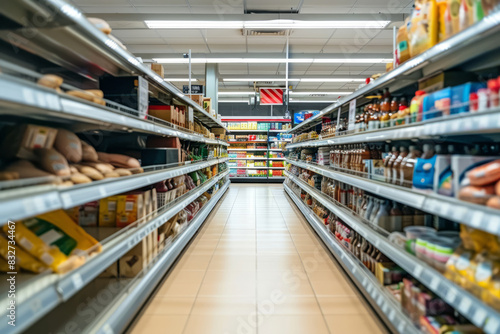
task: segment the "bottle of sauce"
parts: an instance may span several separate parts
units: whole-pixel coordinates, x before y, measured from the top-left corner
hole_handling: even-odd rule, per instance
[[[386,128],[390,127],[390,102],[389,98],[385,98],[381,105],[380,110],[381,108],[380,119],[380,128]]]
[[[394,163],[398,157],[399,155],[399,151],[398,151],[396,146],[393,146],[392,151],[389,159],[389,155],[386,159],[388,159],[387,166],[385,166],[385,171],[387,171],[386,177],[385,178],[385,182],[386,182],[390,183],[392,180],[392,172]],[[385,165],[385,161],[384,164]]]
[[[382,228],[387,231],[389,227],[389,219],[390,201],[388,200],[384,200],[380,207],[376,217],[373,223]]]
[[[422,153],[418,147],[412,144],[409,149],[409,153],[406,158],[405,162],[402,162],[400,170],[401,170],[402,184],[403,186],[411,188],[413,180],[413,173],[416,162],[416,159],[421,157]]]
[[[383,98],[384,99],[389,98],[390,100],[391,96],[391,93],[389,92],[389,88],[386,87],[384,91]]]
[[[398,108],[398,117],[396,123],[396,125],[401,125],[405,124],[405,120],[408,118],[409,121],[409,111],[406,98],[404,97],[403,96],[400,100]]]
[[[400,185],[400,169],[402,161],[406,158],[408,154],[408,150],[406,147],[402,146],[400,148],[400,153],[396,160],[394,162],[392,169],[392,178],[391,183]]]
[[[426,92],[422,90],[418,90],[417,92],[416,90],[415,97],[411,100],[410,107],[410,123],[416,123],[418,119],[418,115],[421,103],[422,103],[425,93]]]
[[[372,222],[374,222],[380,208],[380,207],[382,200],[378,199],[375,199],[374,201],[374,205],[371,213],[369,221]]]
[[[393,97],[391,102],[390,105],[390,115],[391,113],[390,120],[390,126],[392,127],[396,125],[396,121],[398,116],[399,105],[398,100],[396,97]]]
[[[393,201],[392,207],[390,211],[391,227],[391,228],[390,232],[399,231],[403,231],[402,228],[402,218],[403,214],[397,202]]]

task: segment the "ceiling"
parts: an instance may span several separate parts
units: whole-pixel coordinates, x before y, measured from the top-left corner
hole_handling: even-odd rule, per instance
[[[149,29],[143,20],[181,20],[187,18],[191,20],[227,20],[228,16],[245,14],[254,16],[272,14],[279,15],[293,13],[299,21],[303,16],[311,20],[328,20],[329,15],[354,20],[361,14],[376,17],[390,17],[391,24],[383,29],[302,29],[288,31],[290,57],[306,54],[319,54],[327,58],[347,58],[356,56],[362,58],[392,58],[393,26],[399,26],[412,8],[413,0],[215,0],[71,0],[74,4],[89,16],[100,17],[108,21],[113,29],[112,33],[135,55],[143,58],[144,62],[151,62],[153,58],[179,58],[190,49],[194,57],[207,56],[226,57],[230,54],[242,57],[286,56],[287,36],[245,36],[240,29]],[[289,67],[289,78],[365,78],[377,73],[385,72],[385,64],[367,63],[291,63]],[[286,67],[284,63],[233,63],[219,65],[219,91],[248,90],[253,87],[253,82],[224,82],[221,78],[285,77]],[[294,87],[294,91],[353,91],[360,83],[332,82],[299,82]],[[188,78],[188,64],[164,64],[166,78]],[[192,64],[192,76],[204,81],[206,64]],[[178,87],[187,83],[174,82]]]

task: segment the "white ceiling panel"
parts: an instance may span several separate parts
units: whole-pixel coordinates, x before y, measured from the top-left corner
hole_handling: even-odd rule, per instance
[[[248,49],[248,53],[280,53],[284,52],[285,48],[284,42],[283,44],[267,44],[263,45],[255,44],[250,44],[249,42]]]
[[[359,37],[349,38],[332,38],[328,41],[328,45],[336,45],[355,46],[360,47],[365,45],[372,39],[370,38],[365,37],[361,36],[357,36]]]
[[[361,49],[359,53],[377,53],[390,55],[388,56],[391,57],[392,51],[392,43],[391,46],[382,45],[372,46],[365,46],[362,48]]]
[[[187,5],[187,4],[186,0],[167,0],[169,1],[161,0],[129,0],[131,4],[139,6],[154,6],[175,5]]]
[[[237,29],[204,29],[203,31],[205,36],[209,39],[214,38],[218,39],[227,38],[240,38],[244,37],[242,34],[241,30]]]
[[[284,45],[286,42],[286,37],[280,36],[248,36],[247,39],[248,44],[264,44],[262,45],[275,44]]]
[[[156,31],[159,37],[160,36],[166,38],[177,38],[179,37],[192,39],[195,38],[202,38],[202,36],[199,29],[190,29],[179,31],[181,30],[162,29],[158,29],[154,31]]]
[[[322,84],[318,83],[305,83],[301,82],[297,84],[296,89],[300,89],[304,90],[311,89],[316,89]]]
[[[80,6],[79,9],[83,12],[88,14],[97,13],[137,13],[137,10],[132,6]]]
[[[354,6],[355,7],[373,7],[378,6],[380,7],[378,12],[382,12],[389,13],[391,12],[391,8],[398,7],[404,7],[408,4],[408,0],[357,0]]]
[[[318,53],[322,51],[323,45],[303,45],[290,43],[290,52],[291,54],[296,53]]]
[[[154,38],[149,38],[143,37],[141,38],[137,37],[133,37],[135,38],[119,38],[127,47],[130,45],[148,45],[155,44],[159,45],[166,44],[164,40],[163,39],[158,37]],[[141,53],[146,53],[145,51],[141,51]]]
[[[219,68],[220,72],[222,70],[226,71],[229,70],[237,70],[246,71],[248,67],[247,68],[247,64],[241,63],[239,64],[219,64]]]
[[[190,10],[189,6],[185,5],[171,6],[163,6],[165,5],[158,6],[154,5],[156,6],[135,6],[135,7],[139,13],[148,14],[189,14]]]
[[[382,30],[383,29],[373,29],[369,28],[371,29],[336,29],[333,34],[332,38],[335,39],[363,39],[361,40],[373,38],[378,35]]]
[[[241,9],[237,7],[227,7],[222,10],[221,9],[221,8],[215,5],[206,5],[202,6],[191,6],[191,13],[194,14],[215,14],[219,15],[232,14],[241,14],[243,13]]]
[[[335,70],[332,75],[338,77],[342,77],[348,75],[346,76],[353,75],[362,75],[360,74],[364,71],[360,70]]]
[[[185,41],[185,44],[169,44],[172,48],[174,53],[178,53],[180,57],[181,55],[182,54],[188,52],[190,48],[192,51],[192,53],[208,53],[209,51],[205,44],[197,44],[189,43],[189,41]]]
[[[294,45],[300,44],[301,45],[313,45],[322,46],[326,44],[328,40],[328,38],[314,38],[304,39],[300,39],[294,38],[296,39],[290,39],[290,43]]]
[[[366,44],[367,46],[376,45],[381,45],[392,46],[393,44],[393,39],[391,38],[377,38],[373,39]]]
[[[125,39],[126,40],[129,38],[156,38],[160,37],[156,30],[144,29],[116,29],[112,31],[113,35],[121,39]]]
[[[298,29],[292,31],[290,37],[295,38],[310,38],[314,36],[314,38],[329,38],[335,30],[336,29]]]
[[[158,55],[159,57],[176,51],[170,46],[163,42],[163,43],[148,45],[137,43],[139,44],[126,44],[127,49],[131,52],[137,55],[143,54],[146,53],[163,53],[163,55]]]
[[[381,31],[380,31],[378,35],[376,37],[377,39],[382,38],[388,39],[392,39],[393,35],[393,33],[392,29],[386,29]]]
[[[350,11],[352,7],[352,5],[346,6],[316,6],[304,5],[301,10],[300,13],[305,14],[337,14],[350,13]]]
[[[121,5],[130,6],[130,2],[127,0],[108,0],[104,1],[100,0],[71,0],[70,2],[77,6],[104,6]]]
[[[362,47],[350,45],[327,45],[322,48],[322,52],[328,54],[328,53],[332,53],[339,54],[337,53],[347,54],[351,54],[358,53],[361,49]]]
[[[143,29],[147,28],[146,24],[142,21],[107,21],[109,25],[110,25],[112,29]]]
[[[321,84],[321,88],[323,89],[332,90],[342,89],[341,88],[346,85],[343,83],[333,83],[325,82]]]
[[[239,44],[235,43],[229,44],[214,44],[210,43],[209,46],[212,53],[242,53],[246,52],[246,45],[244,44]]]
[[[348,0],[305,0],[304,2],[304,6],[352,6],[355,2],[356,1]]]

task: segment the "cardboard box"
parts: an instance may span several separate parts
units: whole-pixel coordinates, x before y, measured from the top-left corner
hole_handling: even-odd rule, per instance
[[[178,110],[178,125],[185,128],[186,126],[186,107],[184,106],[178,106],[176,107]]]
[[[216,135],[226,135],[226,130],[225,128],[217,127],[212,127],[210,131]]]
[[[119,261],[116,261],[102,272],[100,273],[98,277],[104,278],[108,278],[119,277],[120,272],[119,271]]]
[[[206,98],[203,98],[203,109],[208,113],[211,115],[212,115],[212,99],[208,97],[204,97]]]
[[[157,193],[155,188],[154,188],[150,190],[151,194],[152,211],[154,216],[158,215],[157,214],[158,208]]]
[[[178,162],[183,162],[182,151],[182,147],[179,138],[175,137],[168,138],[164,137],[160,137],[148,136],[147,143],[146,141],[146,146],[149,148],[173,148],[177,149],[178,153]]]
[[[203,95],[199,94],[192,94],[191,96],[190,94],[190,99],[194,101],[196,103],[201,107],[203,106]]]
[[[133,248],[129,251],[119,260],[120,276],[133,278],[147,266],[148,262],[148,247],[147,238],[145,238],[140,242]]]
[[[104,93],[104,98],[118,103],[138,111],[140,116],[141,117],[145,118],[148,110],[149,100],[149,89],[147,80],[140,76],[120,76],[116,77],[110,76],[101,76],[99,80],[99,87]]]
[[[187,118],[186,122],[187,121],[189,123],[194,123],[194,113],[193,108],[189,107],[188,107],[186,119]]]
[[[43,148],[48,149],[52,148],[57,134],[57,130],[53,128],[29,124],[24,124],[12,127],[4,138],[2,148],[0,152],[1,157],[8,159],[18,158],[32,160],[36,160],[37,158],[34,153],[33,149]]]
[[[152,206],[151,190],[148,190],[144,192],[144,197],[145,215],[147,216],[153,213]]]
[[[92,201],[81,206],[79,212],[78,224],[81,226],[98,226],[99,212],[100,214],[99,209],[100,205],[99,201]]]
[[[125,227],[144,217],[145,215],[144,196],[144,192],[135,192],[130,194],[122,195],[118,196],[117,204],[116,227]]]
[[[178,125],[178,113],[175,106],[171,105],[151,105],[148,109],[148,113],[149,115],[160,119],[171,123],[175,125]]]
[[[155,72],[161,77],[164,78],[164,68],[161,64],[153,63],[151,65],[151,69]]]
[[[101,199],[99,207],[99,227],[115,227],[116,225],[117,204],[118,196],[112,196],[110,197]]]

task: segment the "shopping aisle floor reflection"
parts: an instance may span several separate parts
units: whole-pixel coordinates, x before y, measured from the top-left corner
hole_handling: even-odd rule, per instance
[[[226,196],[154,296],[130,331],[133,334],[167,333],[172,334],[247,334],[306,333],[319,334],[326,333],[372,334],[388,332],[383,326],[345,275],[283,190],[283,185],[264,185],[232,184]]]

